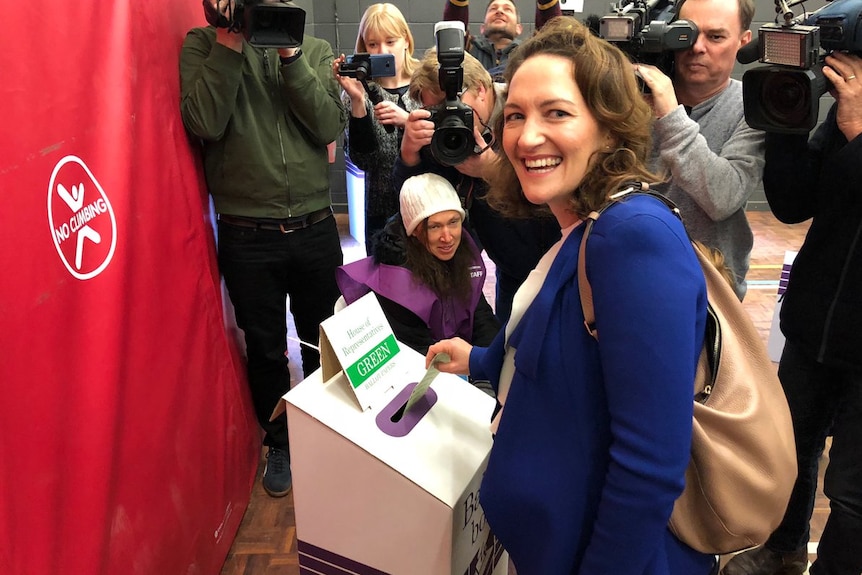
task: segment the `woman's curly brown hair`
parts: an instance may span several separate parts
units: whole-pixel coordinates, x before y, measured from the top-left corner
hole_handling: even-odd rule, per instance
[[[651,141],[652,111],[640,92],[630,61],[623,52],[610,43],[595,36],[585,25],[571,17],[557,17],[550,21],[534,36],[525,42],[510,56],[504,75],[508,85],[521,66],[528,58],[539,55],[560,56],[571,60],[573,78],[589,109],[602,129],[607,130],[616,147],[597,152],[589,170],[580,183],[572,189],[571,204],[573,211],[581,218],[605,204],[609,195],[620,189],[626,182],[637,181],[656,182],[661,178],[649,171],[645,164]],[[529,203],[523,194],[512,163],[504,153],[500,153],[492,170],[485,175],[489,183],[488,203],[503,214],[512,217],[529,217],[537,213],[537,206]],[[505,128],[503,114],[497,114],[494,120],[494,129],[501,141]]]

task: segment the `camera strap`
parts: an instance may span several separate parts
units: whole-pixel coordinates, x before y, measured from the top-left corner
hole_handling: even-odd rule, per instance
[[[467,213],[467,217],[469,218],[469,212],[472,205],[473,196],[473,192],[475,184],[475,178],[468,176],[462,174],[457,187],[458,194],[463,207]]]

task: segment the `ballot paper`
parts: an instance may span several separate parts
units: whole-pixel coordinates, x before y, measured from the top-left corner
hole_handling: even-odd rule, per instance
[[[424,396],[434,378],[440,373],[436,366],[439,363],[447,363],[451,361],[449,355],[445,353],[438,353],[433,358],[425,374],[412,391],[404,407],[403,413],[407,413],[410,409],[418,400]]]

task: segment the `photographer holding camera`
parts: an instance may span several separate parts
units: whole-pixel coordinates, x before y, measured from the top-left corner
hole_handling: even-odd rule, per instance
[[[264,443],[268,448],[263,486],[271,496],[285,496],[292,486],[286,416],[269,421],[274,407],[290,386],[286,342],[286,299],[289,295],[298,337],[305,342],[317,342],[320,322],[330,316],[339,294],[334,272],[343,260],[338,232],[331,208],[327,144],[341,135],[347,119],[332,72],[333,52],[328,42],[302,34],[305,13],[288,2],[262,2],[258,0],[204,0],[205,13],[211,26],[190,29],[183,43],[180,59],[181,113],[185,128],[201,141],[206,182],[218,215],[218,262],[246,342],[248,380],[258,421],[265,432]],[[303,345],[302,366],[306,375],[319,366],[319,352]],[[257,16],[263,24],[257,30]]]
[[[483,179],[484,172],[497,155],[490,126],[491,116],[502,107],[505,85],[492,82],[491,76],[478,60],[463,52],[459,63],[439,64],[436,49],[430,49],[411,78],[409,94],[433,111],[422,109],[410,112],[402,141],[400,158],[396,159],[393,175],[394,185],[399,186],[409,177],[427,172],[437,173],[449,180],[456,189],[468,216],[468,229],[496,266],[496,287],[495,314],[502,323],[508,319],[514,294],[541,257],[560,237],[559,227],[552,216],[524,220],[505,218],[489,207],[485,199],[487,184]],[[447,91],[458,94],[454,101],[441,85],[441,77],[450,84]],[[467,132],[465,118],[472,124]],[[445,48],[444,54],[453,52]]]
[[[374,77],[375,84],[366,84],[372,92],[368,94],[361,81],[353,76],[340,73],[344,55],[336,59],[334,69],[337,80],[343,89],[342,102],[350,112],[349,124],[344,134],[344,152],[351,162],[365,172],[365,246],[367,254],[372,254],[373,235],[384,228],[388,219],[399,210],[399,192],[392,184],[392,168],[399,151],[401,138],[408,113],[419,107],[419,103],[410,98],[407,93],[411,76],[418,63],[414,56],[414,39],[404,16],[396,6],[389,2],[370,5],[361,18],[354,53],[391,54],[394,60],[393,76]]]
[[[749,127],[744,117],[741,82],[730,78],[737,51],[751,41],[750,25],[754,14],[753,0],[680,0],[676,8],[679,19],[693,22],[700,31],[692,48],[675,52],[673,79],[654,66],[636,63],[635,69],[652,93],[650,97],[656,119],[653,130],[654,141],[651,168],[655,171],[669,170],[669,184],[663,192],[679,206],[691,237],[721,251],[727,265],[734,272],[736,293],[741,300],[746,292],[745,278],[753,242],[753,235],[745,214],[745,204],[762,179],[764,134]]]
[[[862,336],[862,195],[862,172],[859,167],[862,156],[862,56],[835,51],[824,60],[823,75],[831,84],[830,92],[837,101],[809,141],[808,134],[767,132],[764,187],[769,205],[776,217],[784,223],[798,223],[812,218],[809,230],[793,264],[780,313],[781,329],[786,338],[778,373],[792,413],[797,449],[798,475],[783,521],[763,546],[735,556],[722,571],[726,575],[800,575],[807,570],[809,527],[817,487],[818,463],[828,435],[833,435],[823,489],[830,502],[830,513],[817,548],[817,558],[810,568],[811,575],[857,575],[862,572],[862,462],[859,452],[862,441]]]

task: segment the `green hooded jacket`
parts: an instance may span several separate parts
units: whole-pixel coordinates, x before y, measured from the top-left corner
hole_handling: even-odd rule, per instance
[[[340,91],[332,73],[333,51],[326,41],[306,35],[301,46],[302,55],[283,65],[276,49],[255,48],[244,41],[241,54],[217,43],[215,27],[190,29],[183,43],[180,59],[181,96],[181,114],[186,129],[202,141],[206,181],[218,213],[259,218],[284,218],[302,216],[331,204],[327,145],[338,138],[346,126],[347,114],[340,101]]]

